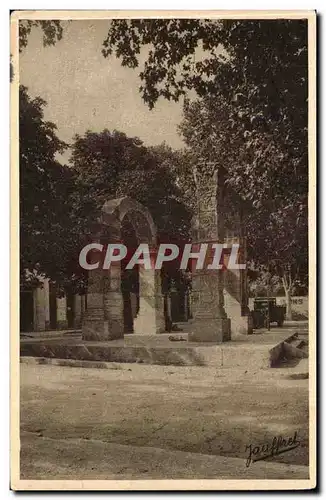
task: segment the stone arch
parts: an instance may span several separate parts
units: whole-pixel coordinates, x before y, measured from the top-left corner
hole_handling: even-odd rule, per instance
[[[125,326],[125,305],[121,287],[121,262],[111,265],[109,270],[98,270],[89,272],[89,282],[87,303],[88,307],[83,324],[83,339],[88,340],[98,340],[120,338],[124,336]],[[136,237],[137,243],[148,243],[152,259],[155,260],[157,240],[157,234],[155,225],[149,210],[138,202],[129,197],[124,197],[106,201],[103,206],[99,220],[99,230],[96,238],[104,244],[108,243],[123,242],[123,224],[127,222],[133,227]],[[164,331],[164,310],[161,292],[160,271],[154,269],[146,270],[140,266],[139,271],[139,291],[137,313],[133,320],[133,332],[140,334],[154,334]]]
[[[129,197],[124,197],[111,200],[105,202],[102,208],[102,222],[106,225],[112,226],[113,225],[117,226],[121,225],[126,217],[131,221],[135,230],[139,242],[143,243],[147,243],[151,245],[156,245],[157,235],[156,227],[152,217],[148,209],[135,200]]]

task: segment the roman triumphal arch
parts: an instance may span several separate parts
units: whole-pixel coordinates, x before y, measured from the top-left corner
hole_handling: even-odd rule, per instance
[[[163,298],[161,290],[160,270],[153,269],[146,269],[142,266],[138,266],[130,272],[126,270],[123,262],[112,262],[109,269],[100,268],[89,271],[88,279],[87,307],[82,326],[83,340],[108,340],[122,338],[125,333],[134,333],[147,335],[163,332],[165,323]],[[157,245],[156,227],[148,210],[138,202],[128,197],[124,197],[107,201],[102,208],[100,217],[95,225],[93,241],[105,245],[109,243],[123,243],[129,248],[135,249],[141,242],[149,245],[151,259],[156,259]],[[98,258],[98,252],[94,251],[88,255],[89,262],[96,262]]]

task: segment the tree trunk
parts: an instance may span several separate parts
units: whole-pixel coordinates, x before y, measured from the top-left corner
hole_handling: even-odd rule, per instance
[[[292,311],[291,294],[291,290],[290,285],[289,287],[287,281],[283,276],[282,280],[286,298],[286,319],[290,321],[292,321]]]
[[[292,321],[292,307],[291,298],[291,294],[288,290],[288,292],[286,292],[286,319],[290,321]]]

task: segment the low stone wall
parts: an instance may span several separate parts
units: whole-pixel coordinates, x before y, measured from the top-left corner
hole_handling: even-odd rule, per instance
[[[22,340],[20,352],[21,358],[27,357],[40,358],[39,364],[46,364],[51,363],[46,360],[76,360],[87,363],[92,362],[100,363],[104,362],[123,363],[138,363],[162,365],[187,366],[213,366],[217,368],[241,367],[245,370],[265,369],[271,367],[271,344],[261,345],[224,343],[219,345],[193,346],[151,346],[115,345],[111,342],[105,343],[62,341],[47,340],[31,342]],[[65,367],[65,363],[60,363]]]

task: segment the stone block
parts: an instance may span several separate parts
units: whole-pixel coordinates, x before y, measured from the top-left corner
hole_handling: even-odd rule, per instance
[[[101,320],[97,320],[90,318],[84,318],[82,326],[82,336],[83,340],[104,340],[108,339],[108,322]]]
[[[89,319],[85,318],[83,322],[82,329],[82,336],[83,340],[103,341],[107,340],[111,340],[121,338],[124,336],[123,329],[123,325],[121,322],[112,320],[108,321]]]
[[[217,344],[231,340],[231,323],[229,318],[204,318],[206,319],[196,320],[190,325],[190,331],[187,339],[191,342],[208,342],[217,343]]]

